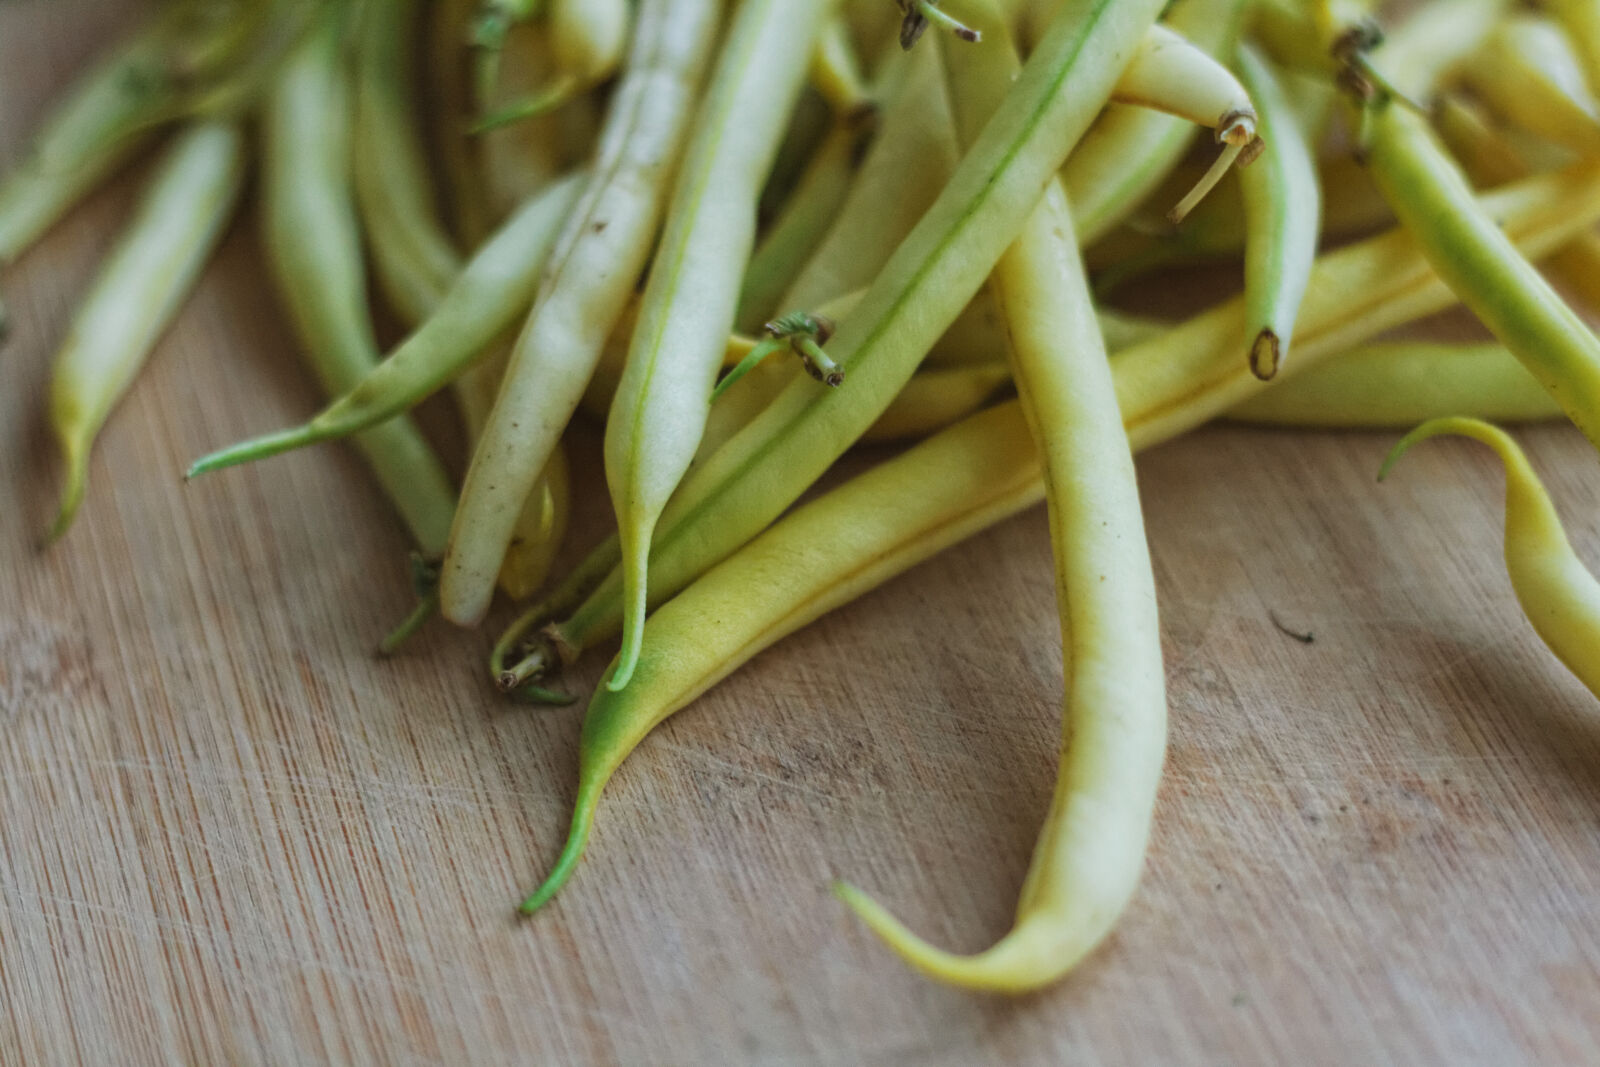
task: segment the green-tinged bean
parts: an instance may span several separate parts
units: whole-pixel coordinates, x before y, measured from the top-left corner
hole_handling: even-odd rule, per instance
[[[84,76],[48,118],[17,166],[0,181],[0,265],[15,259],[65,213],[68,208],[117,169],[137,149],[153,134],[169,103],[162,36],[147,30],[129,41]]]
[[[1225,147],[1193,186],[1168,213],[1168,220],[1176,224],[1198,205],[1244,155],[1245,148],[1255,145],[1252,157],[1259,149],[1255,109],[1245,89],[1227,67],[1179,34],[1158,24],[1151,27],[1113,91],[1113,100],[1165,112],[1216,130],[1216,140]]]
[[[1217,131],[1219,140],[1237,139],[1242,145],[1254,136],[1252,101],[1245,89],[1229,68],[1179,33],[1159,23],[1150,28],[1113,89],[1113,101],[1160,111]]]
[[[809,53],[834,0],[744,0],[734,16],[687,149],[641,303],[639,321],[606,426],[604,449],[606,474],[622,543],[625,610],[622,656],[607,684],[620,688],[627,683],[638,654],[646,611],[650,543],[656,523],[699,448],[716,375],[736,313],[739,283],[754,244],[757,208],[763,184],[777,154],[787,117],[803,89]]]
[[[1600,341],[1513,245],[1496,217],[1479,206],[1464,176],[1435,139],[1423,117],[1381,95],[1366,105],[1367,157],[1376,183],[1441,277],[1501,342],[1527,366],[1592,442],[1600,443]]]
[[[496,402],[469,467],[441,576],[441,611],[461,625],[475,625],[487,611],[518,512],[581,399],[606,340],[623,313],[653,245],[671,177],[688,126],[701,72],[716,35],[722,4],[717,0],[643,0],[638,11],[633,47],[607,117],[590,182],[557,245],[529,318],[519,337]]]
[[[807,259],[814,253],[852,188],[860,154],[871,133],[872,123],[866,120],[849,120],[838,123],[818,148],[781,211],[755,249],[745,270],[735,322],[739,329],[752,333],[780,310],[778,302]]]
[[[528,220],[525,213],[514,213],[499,237],[483,246],[463,277],[460,257],[434,211],[435,193],[418,136],[408,86],[417,0],[377,0],[366,7],[357,60],[357,120],[353,152],[356,192],[377,280],[392,307],[415,328],[444,304],[443,313],[414,339],[406,360],[415,366],[425,357],[433,374],[455,373],[464,359],[475,360],[454,379],[454,396],[474,441],[491,406],[504,364],[504,346],[493,338],[530,304],[539,269],[577,189],[573,182],[549,192],[544,237],[534,232],[528,245],[511,238]],[[546,577],[565,532],[569,494],[565,454],[559,447],[526,500],[500,574],[500,587],[515,599],[530,595]],[[373,371],[356,391],[370,398],[379,380],[400,378],[393,356]],[[472,353],[465,348],[481,340],[489,330],[492,352]],[[437,576],[423,598],[437,609]]]
[[[1166,702],[1155,588],[1131,451],[1117,410],[1115,390],[1063,190],[1052,180],[1041,202],[995,270],[994,289],[1012,340],[1011,361],[1023,410],[1042,460],[1054,558],[1066,680],[1058,780],[1010,930],[992,947],[967,957],[940,950],[914,935],[885,909],[853,886],[837,885],[840,897],[904,959],[934,979],[972,988],[1011,993],[1033,991],[1062,977],[1106,936],[1125,907],[1141,872],[1165,752]],[[967,140],[1010,82],[1004,26],[974,16],[971,21],[996,41],[988,59],[948,56],[959,127]]]
[[[1500,131],[1493,129],[1477,109],[1457,97],[1445,96],[1438,100],[1433,110],[1434,126],[1443,141],[1474,183],[1481,187],[1513,181],[1526,176],[1532,169]],[[1600,309],[1600,234],[1586,231],[1542,261],[1543,267],[1554,280],[1593,310]]]
[[[1163,179],[1184,154],[1194,135],[1191,126],[1181,118],[1129,105],[1113,105],[1087,131],[1061,170],[1080,241],[1088,246],[1125,219]],[[1239,30],[1244,3],[1240,0],[1176,0],[1163,23],[1212,57],[1229,54]]]
[[[354,126],[353,170],[357,199],[377,281],[388,303],[413,328],[425,320],[442,298],[462,266],[457,250],[435,215],[435,194],[413,117],[414,105],[409,92],[409,63],[414,45],[412,29],[418,9],[418,0],[371,0],[362,11],[357,59],[356,122]]]
[[[826,234],[804,267],[773,305],[774,312],[810,309],[869,284],[934,201],[954,170],[958,157],[949,106],[943,87],[937,51],[920,48],[903,57],[884,80],[882,122]]]
[[[363,42],[361,109],[370,130],[359,130],[356,148],[357,184],[380,279],[393,301],[412,305],[398,309],[415,324],[445,298],[462,266],[448,236],[441,229],[432,211],[433,192],[405,112],[406,55],[404,28],[387,27],[374,32],[380,40]],[[479,229],[518,188],[528,193],[510,202],[517,205],[541,192],[564,194],[548,188],[557,165],[546,143],[554,132],[536,121],[482,139],[485,183],[469,172],[454,192],[472,201],[461,205],[461,218],[469,224],[471,247],[479,247]],[[529,595],[545,580],[565,534],[570,500],[566,455],[559,444],[523,503],[499,575],[499,586],[515,599]],[[491,410],[508,358],[512,337],[501,335],[453,380],[453,391],[471,442],[476,442]],[[457,127],[442,131],[449,145],[445,165],[471,165]],[[441,106],[464,99],[459,71],[444,70],[453,83],[439,95]],[[439,599],[436,567],[424,601],[436,612]],[[524,55],[515,27],[505,43],[516,60]],[[412,14],[393,10],[390,17],[411,23]],[[537,252],[526,264],[542,265],[546,252]],[[522,75],[521,64],[514,62],[505,69]],[[514,221],[519,211],[514,206],[507,212]],[[415,155],[404,146],[413,141]]]
[[[1227,411],[1228,420],[1271,426],[1345,428],[1407,428],[1426,420],[1462,412],[1501,422],[1539,421],[1564,417],[1560,408],[1532,375],[1501,344],[1458,344],[1401,341],[1366,346],[1338,356]]]
[[[1238,50],[1238,68],[1257,110],[1264,150],[1239,176],[1247,224],[1245,253],[1246,337],[1250,367],[1263,381],[1273,377],[1290,351],[1294,326],[1317,251],[1321,226],[1321,194],[1313,151],[1275,74],[1258,52],[1245,44]]]
[[[932,345],[974,295],[1035,206],[1042,189],[1109,96],[1122,64],[1160,10],[1159,0],[1071,0],[937,200],[887,264],[854,311],[844,319],[828,349],[849,380],[840,390],[820,390],[810,381],[794,381],[758,417],[690,474],[666,509],[657,532],[649,578],[654,601],[659,601],[744,543],[786,508],[887,408]],[[614,573],[564,625],[575,635],[592,635],[621,601],[621,574]],[[1073,92],[1062,92],[1070,78]]]
[[[66,531],[81,504],[87,484],[89,456],[95,438],[192,288],[233,213],[244,180],[246,156],[243,134],[236,122],[200,122],[182,131],[168,148],[138,210],[77,313],[54,366],[51,395],[51,423],[65,460],[66,479],[59,513],[47,537],[53,541]]]
[[[530,200],[466,265],[422,325],[383,360],[365,371],[329,405],[307,423],[221,449],[193,463],[188,474],[193,476],[362,432],[406,412],[462,373],[473,361],[485,355],[497,337],[525,313],[537,289],[548,254],[583,189],[584,176],[568,177]]]
[[[353,106],[341,66],[340,36],[344,26],[340,9],[333,7],[291,56],[268,93],[264,113],[263,215],[268,261],[309,363],[325,392],[337,396],[357,386],[379,358],[368,309],[364,266],[350,176],[349,143]],[[366,430],[356,441],[426,557],[436,557],[445,547],[455,495],[441,463],[410,419],[402,417]]]
[[[1581,154],[1600,153],[1600,108],[1566,36],[1556,24],[1536,15],[1521,13],[1505,18],[1484,45],[1462,69],[1462,80],[1488,107],[1514,125]]]
[[[1548,648],[1594,694],[1600,697],[1600,584],[1572,549],[1555,508],[1539,478],[1514,440],[1500,429],[1474,418],[1444,418],[1423,424],[1394,446],[1378,477],[1384,480],[1400,457],[1417,442],[1447,433],[1471,437],[1494,449],[1504,467],[1506,480],[1504,557],[1512,587],[1530,623]]]
[[[112,174],[163,125],[187,116],[231,118],[252,103],[270,75],[304,30],[309,9],[306,0],[222,0],[206,5],[170,5],[157,11],[140,30],[87,73],[47,118],[17,166],[0,181],[0,266],[16,258],[79,200]]]
[[[1123,422],[1136,449],[1154,446],[1199,426],[1269,388],[1238,357],[1238,340],[1244,327],[1244,300],[1236,297],[1112,356]],[[1314,266],[1297,329],[1297,355],[1274,382],[1301,373],[1388,330],[1445,309],[1455,301],[1451,290],[1435,273],[1410,233],[1396,229],[1322,255]],[[1600,163],[1586,163],[1522,181],[1483,196],[1481,209],[1504,223],[1505,234],[1527,255],[1541,257],[1600,220]],[[545,629],[550,647],[535,650],[526,674],[572,661],[586,649],[617,634],[621,618],[620,583],[615,572],[563,620]],[[654,580],[662,580],[670,563],[674,577],[686,585],[710,564],[697,565],[706,544],[717,545],[729,525],[739,522],[748,497],[710,496],[659,544],[673,547],[655,560]],[[709,471],[729,459],[740,437],[705,461]],[[850,387],[858,388],[864,376],[857,369]],[[845,318],[840,338],[852,320]]]

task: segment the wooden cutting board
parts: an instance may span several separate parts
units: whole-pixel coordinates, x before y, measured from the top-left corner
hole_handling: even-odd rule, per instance
[[[1112,939],[1066,983],[1020,1002],[964,994],[916,978],[828,895],[830,879],[848,875],[941,945],[976,950],[1004,931],[1053,780],[1062,668],[1042,510],[1003,524],[769,650],[650,739],[614,783],[585,866],[556,905],[532,922],[510,910],[555,855],[571,799],[580,708],[541,713],[506,706],[484,682],[485,635],[434,628],[399,660],[374,660],[375,638],[408,608],[403,536],[353,452],[330,446],[183,485],[180,470],[208,448],[304,417],[317,402],[265,284],[252,225],[240,225],[98,445],[85,512],[64,543],[38,553],[59,474],[43,421],[49,356],[131,202],[129,180],[96,197],[0,280],[15,320],[0,375],[0,1060],[6,1063],[1251,1063],[1600,1062],[1600,707],[1539,644],[1516,608],[1499,560],[1500,472],[1485,450],[1459,441],[1422,447],[1383,488],[1372,477],[1394,435],[1207,430],[1143,455],[1139,467],[1161,597],[1172,725],[1169,761],[1142,889]],[[0,162],[11,163],[48,100],[135,12],[92,0],[13,0],[0,9]],[[1558,499],[1580,552],[1600,563],[1600,463],[1575,430],[1548,426],[1520,434]],[[579,464],[580,540],[599,536],[605,509],[591,433]],[[590,661],[569,682],[586,692],[601,664]]]

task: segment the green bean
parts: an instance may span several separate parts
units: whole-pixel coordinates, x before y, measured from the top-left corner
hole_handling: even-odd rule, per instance
[[[1529,166],[1498,132],[1494,130],[1477,110],[1456,97],[1446,96],[1437,101],[1433,111],[1434,125],[1444,143],[1472,180],[1481,187],[1517,180],[1530,172]],[[1544,268],[1555,281],[1587,303],[1591,309],[1600,308],[1600,236],[1591,231],[1581,234],[1543,261]]]
[[[1142,202],[1179,160],[1192,140],[1192,128],[1184,121],[1169,115],[1129,105],[1113,105],[1095,122],[1069,156],[1062,173],[1079,240],[1087,246],[1111,230]],[[1180,0],[1172,5],[1164,24],[1213,57],[1227,54],[1237,36],[1244,7],[1242,0]]]
[[[525,286],[509,308],[493,299],[494,293],[469,288],[486,279],[492,287],[502,280],[497,274],[484,279],[482,266],[504,251],[510,279],[527,267],[530,287],[571,197],[560,191],[552,194],[559,204],[543,235],[535,233],[532,248],[510,240],[518,218],[507,224],[502,242],[491,241],[478,258],[480,267],[457,279],[464,265],[434,212],[434,191],[411,115],[413,108],[407,89],[417,0],[380,0],[369,5],[358,51],[357,124],[355,128],[354,171],[357,199],[374,263],[374,273],[391,306],[414,328],[428,318],[443,301],[450,305],[447,312],[409,344],[407,361],[432,350],[428,362],[436,369],[473,359],[454,381],[455,398],[474,441],[492,403],[504,365],[501,346],[482,354],[462,350],[483,336],[480,327],[509,325],[499,312],[521,313],[533,295]],[[568,494],[565,456],[559,448],[525,504],[500,575],[500,585],[514,598],[528,595],[545,579],[566,528]],[[376,381],[395,381],[396,360],[390,358],[373,371],[356,391],[371,397]],[[424,597],[437,607],[437,571]],[[443,342],[436,349],[422,341],[429,338]],[[460,281],[467,291],[451,291]]]
[[[310,36],[294,52],[269,91],[264,112],[263,214],[269,263],[310,365],[325,392],[336,395],[355,387],[379,358],[368,310],[358,225],[349,179],[349,125],[354,111],[340,64],[341,10],[331,7]],[[455,497],[442,465],[411,421],[402,417],[366,431],[356,440],[385,490],[400,512],[424,556],[437,556],[444,548]]]
[[[1225,146],[1193,188],[1189,190],[1167,214],[1168,221],[1177,224],[1204,199],[1240,159],[1247,161],[1260,151],[1254,107],[1243,86],[1227,67],[1177,33],[1158,25],[1151,27],[1114,89],[1113,100],[1169,113],[1215,130],[1217,141]],[[1251,156],[1243,155],[1253,145]]]
[[[972,956],[956,956],[919,939],[864,893],[844,884],[835,886],[842,899],[904,959],[933,978],[972,988],[1018,993],[1036,989],[1061,977],[1106,936],[1131,897],[1141,871],[1165,751],[1166,701],[1153,573],[1144,534],[1136,475],[1065,197],[1058,181],[1052,181],[1018,239],[996,266],[994,288],[1012,339],[1012,363],[1022,407],[1043,461],[1067,682],[1057,787],[1021,892],[1015,923],[997,944]],[[1010,81],[1004,27],[992,24],[993,8],[972,23],[997,39],[985,63],[973,57],[950,57],[959,129],[969,139]]]
[[[1464,176],[1434,139],[1423,117],[1381,95],[1367,105],[1368,158],[1377,185],[1446,283],[1547,389],[1590,440],[1600,444],[1600,341],[1519,253],[1492,216],[1479,207]]]
[[[1273,71],[1256,51],[1244,44],[1237,53],[1240,74],[1257,108],[1264,149],[1254,163],[1239,173],[1247,221],[1247,240],[1245,251],[1246,334],[1251,370],[1264,381],[1273,377],[1290,350],[1294,325],[1317,251],[1321,226],[1321,195],[1313,152]]]
[[[370,0],[362,13],[357,62],[356,122],[354,127],[353,170],[357,198],[373,260],[374,274],[388,302],[413,328],[429,316],[461,269],[461,258],[433,212],[434,196],[423,151],[410,116],[414,108],[408,96],[407,64],[414,44],[412,30],[418,8],[417,0]]]
[[[446,617],[462,625],[475,625],[486,613],[519,509],[580,400],[606,340],[624,310],[653,243],[669,180],[688,124],[701,70],[716,34],[720,0],[642,0],[625,73],[611,103],[590,183],[557,245],[530,317],[519,337],[498,398],[474,455],[464,485],[441,578],[441,608]]]
[[[1338,356],[1227,411],[1229,420],[1272,426],[1352,428],[1404,428],[1448,414],[1466,412],[1497,421],[1540,421],[1564,415],[1540,384],[1502,345],[1395,342],[1366,346]]]
[[[536,291],[549,251],[582,191],[585,182],[581,175],[565,179],[532,199],[469,261],[423,324],[381,362],[362,373],[344,392],[307,423],[230,446],[196,461],[189,470],[190,477],[368,430],[404,413],[455,378],[475,360],[483,356],[498,336],[524,314]]]
[[[1476,439],[1494,449],[1506,470],[1504,557],[1513,589],[1529,621],[1549,649],[1594,695],[1600,695],[1600,584],[1573,551],[1550,498],[1519,447],[1505,432],[1476,419],[1448,418],[1428,422],[1407,435],[1389,454],[1378,477],[1382,481],[1398,460],[1415,443],[1442,434],[1459,434]]]
[[[803,88],[809,51],[832,0],[744,0],[734,18],[687,150],[641,305],[639,322],[606,427],[605,466],[622,545],[625,607],[623,655],[608,684],[624,687],[638,653],[646,611],[649,544],[659,516],[692,461],[703,432],[713,384],[736,311],[738,284],[752,250],[760,189],[777,153],[785,120]]]
[[[245,174],[244,136],[235,122],[199,122],[183,130],[168,149],[131,224],[102,268],[93,288],[78,310],[69,333],[55,361],[51,399],[51,423],[65,458],[66,478],[60,511],[46,539],[52,542],[67,530],[85,494],[92,443],[192,288],[235,209]]]
[[[116,171],[165,124],[189,116],[230,118],[248,106],[306,25],[306,9],[302,0],[242,3],[238,0],[200,5],[172,5],[159,10],[148,23],[81,78],[38,131],[19,165],[0,182],[0,266],[16,258],[80,199]]]
[[[531,654],[527,636],[533,629],[565,616],[585,600],[592,592],[621,562],[620,539],[614,534],[599,543],[577,567],[571,570],[559,586],[540,602],[523,612],[501,635],[492,650],[490,660],[490,676],[503,691],[515,691],[543,672],[550,665],[545,657]],[[515,652],[519,661],[508,668],[505,660]],[[543,648],[541,641],[535,638],[533,645]]]
[[[754,332],[766,319],[779,312],[779,299],[804,261],[812,255],[851,190],[860,153],[871,134],[872,122],[851,120],[838,123],[818,149],[780,213],[754,251],[744,275],[735,325],[748,332]]]
[[[1037,201],[1040,191],[1108,97],[1121,68],[1118,57],[1127,55],[1159,12],[1159,0],[1071,0],[1062,10],[1055,27],[1035,51],[1005,101],[934,204],[890,260],[853,313],[842,322],[829,350],[851,381],[846,389],[824,392],[808,381],[793,381],[761,415],[689,475],[665,511],[656,539],[650,581],[657,601],[750,538],[804,491],[888,406],[926,352],[980,286]],[[565,624],[581,635],[620,601],[621,575],[614,573]],[[703,516],[717,514],[715,530],[700,525]],[[1061,92],[1070,77],[1074,91]]]
[[[112,173],[155,132],[168,104],[162,36],[148,30],[135,36],[90,71],[50,115],[17,167],[0,182],[0,264],[8,263],[22,253],[77,201]]]
[[[771,307],[776,312],[811,309],[869,284],[934,201],[956,167],[958,154],[936,51],[919,48],[901,59],[884,80],[884,108],[880,127],[831,226],[804,268]]]

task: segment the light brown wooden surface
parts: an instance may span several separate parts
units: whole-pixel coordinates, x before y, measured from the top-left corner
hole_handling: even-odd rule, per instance
[[[50,352],[130,201],[126,180],[90,202],[0,280],[16,321],[0,374],[0,1061],[7,1063],[972,1063],[1571,1063],[1600,1061],[1600,707],[1541,647],[1515,607],[1498,557],[1501,475],[1485,450],[1458,441],[1421,447],[1387,486],[1372,477],[1393,435],[1206,431],[1143,456],[1140,471],[1163,609],[1172,723],[1169,763],[1142,889],[1110,942],[1059,988],[1017,1002],[966,995],[918,979],[852,921],[826,887],[847,875],[941,944],[977,949],[1003,931],[1052,785],[1061,677],[1044,516],[1034,511],[944,555],[768,652],[653,736],[614,782],[585,865],[555,907],[529,923],[510,911],[556,853],[571,797],[579,709],[534,714],[500,704],[482,680],[486,637],[435,628],[403,659],[374,661],[374,638],[407,607],[401,532],[352,452],[331,446],[183,485],[178,472],[207,448],[305,416],[315,402],[261,273],[253,226],[241,224],[97,447],[89,498],[76,529],[49,553],[32,547],[53,509],[57,470],[42,418]],[[14,0],[0,7],[0,162],[10,162],[49,97],[133,12],[92,0]],[[1600,463],[1574,430],[1546,427],[1521,434],[1588,560],[1600,562]],[[594,531],[604,507],[592,454],[579,477]],[[1316,637],[1308,646],[1279,633],[1269,614]]]

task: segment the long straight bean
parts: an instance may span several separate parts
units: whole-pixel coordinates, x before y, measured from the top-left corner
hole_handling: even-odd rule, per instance
[[[624,312],[651,249],[667,196],[667,186],[681,151],[705,60],[713,43],[722,6],[719,0],[642,0],[625,73],[613,97],[588,186],[553,253],[533,309],[519,337],[466,478],[441,575],[441,608],[446,617],[462,625],[475,625],[487,611],[520,508],[556,446],[591,377],[607,337]]]
[[[53,540],[65,532],[82,502],[87,482],[89,453],[95,437],[192,288],[235,209],[245,176],[246,152],[243,132],[235,121],[200,122],[183,130],[168,148],[133,221],[105,263],[91,291],[78,310],[55,363],[51,391],[51,423],[65,459],[66,477],[60,511],[47,538]]]
[[[623,550],[625,597],[624,652],[609,685],[625,686],[637,656],[646,612],[649,546],[658,518],[694,457],[704,428],[713,385],[736,312],[740,279],[753,249],[760,192],[778,150],[785,122],[803,88],[811,50],[833,0],[744,0],[736,12],[683,161],[642,301],[630,351],[605,428],[605,467]]]
[[[350,181],[349,128],[354,109],[341,63],[341,11],[334,7],[322,15],[320,25],[292,55],[269,92],[263,118],[264,145],[263,215],[269,264],[310,366],[325,392],[337,396],[355,387],[380,358],[369,314],[359,229]],[[425,555],[436,556],[444,551],[455,495],[443,467],[412,421],[403,416],[365,431],[355,440]]]

